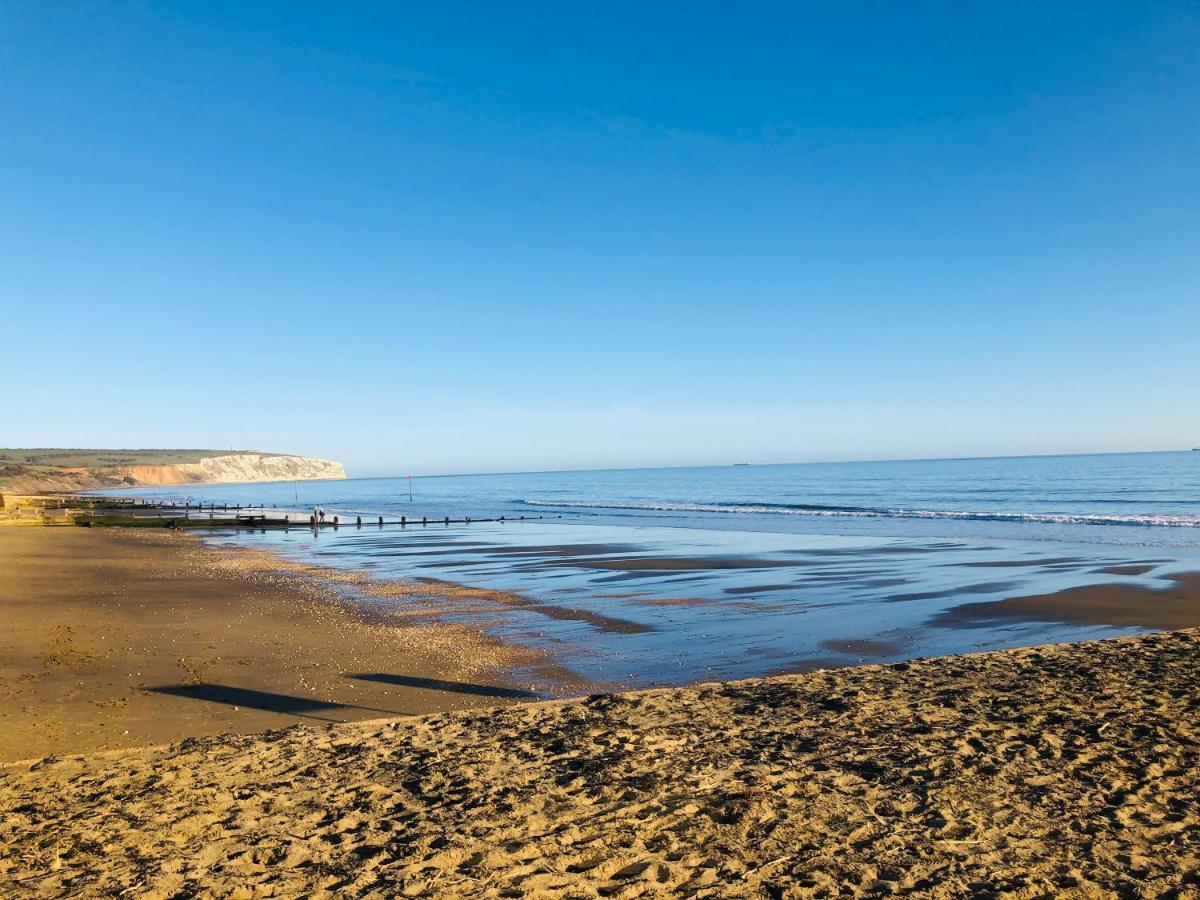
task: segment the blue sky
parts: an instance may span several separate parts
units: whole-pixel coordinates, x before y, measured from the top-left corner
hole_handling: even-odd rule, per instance
[[[0,3],[0,241],[3,372],[0,445],[240,447],[307,453],[343,460],[356,475],[1175,448],[1200,444],[1200,13],[1186,3],[548,4],[62,3]]]

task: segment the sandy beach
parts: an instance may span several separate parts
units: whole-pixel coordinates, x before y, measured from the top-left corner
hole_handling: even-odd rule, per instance
[[[0,876],[7,897],[134,893],[139,896],[362,896],[507,897],[768,896],[1194,897],[1200,895],[1200,704],[1200,634],[1186,631],[1112,640],[493,709],[189,741],[169,748],[119,752],[6,767],[0,785]]]
[[[419,620],[386,622],[341,599],[334,583],[294,566],[288,569],[258,554],[211,550],[193,537],[160,530],[0,527],[0,604],[6,626],[0,634],[0,761],[148,745],[225,732],[253,732],[306,721],[320,723],[432,712],[538,696],[504,675],[518,665],[537,671],[537,656],[498,644],[469,629]]]
[[[5,133],[0,150],[5,219],[0,460],[0,900],[522,898],[1200,900],[1200,200],[1200,2],[873,4],[2,3]]]
[[[177,896],[782,897],[879,895],[1037,897],[1200,896],[1200,703],[1200,632],[1192,630],[674,688],[529,702],[548,693],[581,694],[590,690],[545,659],[441,618],[459,604],[526,608],[531,598],[440,581],[400,582],[282,559],[266,551],[208,547],[193,536],[159,530],[0,527],[1,600],[7,624],[0,653],[0,896]],[[1112,585],[961,607],[971,621],[1047,616],[1168,626],[1197,624],[1197,578],[1184,575],[1165,591]],[[882,650],[857,646],[833,650],[870,655]],[[620,628],[617,622],[584,621],[592,629]]]

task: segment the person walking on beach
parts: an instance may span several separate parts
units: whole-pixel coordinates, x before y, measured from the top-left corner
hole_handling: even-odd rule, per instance
[[[323,525],[325,518],[325,512],[322,508],[318,508],[318,512],[320,521]]]

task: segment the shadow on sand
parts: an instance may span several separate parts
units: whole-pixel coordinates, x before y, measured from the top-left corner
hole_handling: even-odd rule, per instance
[[[391,715],[400,715],[394,711],[321,700],[309,697],[301,697],[226,685],[205,683],[197,685],[171,685],[145,688],[150,692],[196,700],[207,701],[224,705],[248,708],[325,721],[343,721],[338,718],[317,715],[313,713],[338,709],[361,709]]]
[[[347,676],[358,680],[379,682],[393,685],[483,696],[526,699],[542,699],[542,695],[527,690],[422,677],[380,673],[363,673]]]

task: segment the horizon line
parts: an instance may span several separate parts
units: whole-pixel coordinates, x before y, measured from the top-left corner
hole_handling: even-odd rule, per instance
[[[719,463],[676,465],[620,466],[552,469],[532,469],[468,472],[449,472],[417,475],[411,473],[347,477],[343,480],[381,480],[411,478],[483,477],[497,475],[528,475],[593,472],[649,471],[656,470],[747,467],[770,467],[800,465],[843,465],[910,462],[941,462],[1041,458],[1050,458],[1119,455],[1141,455],[1167,453],[1191,453],[1200,447],[1167,450],[1076,451],[1055,453],[1000,454],[994,455],[937,457],[896,457],[865,459],[840,459],[757,463],[753,462]]]

